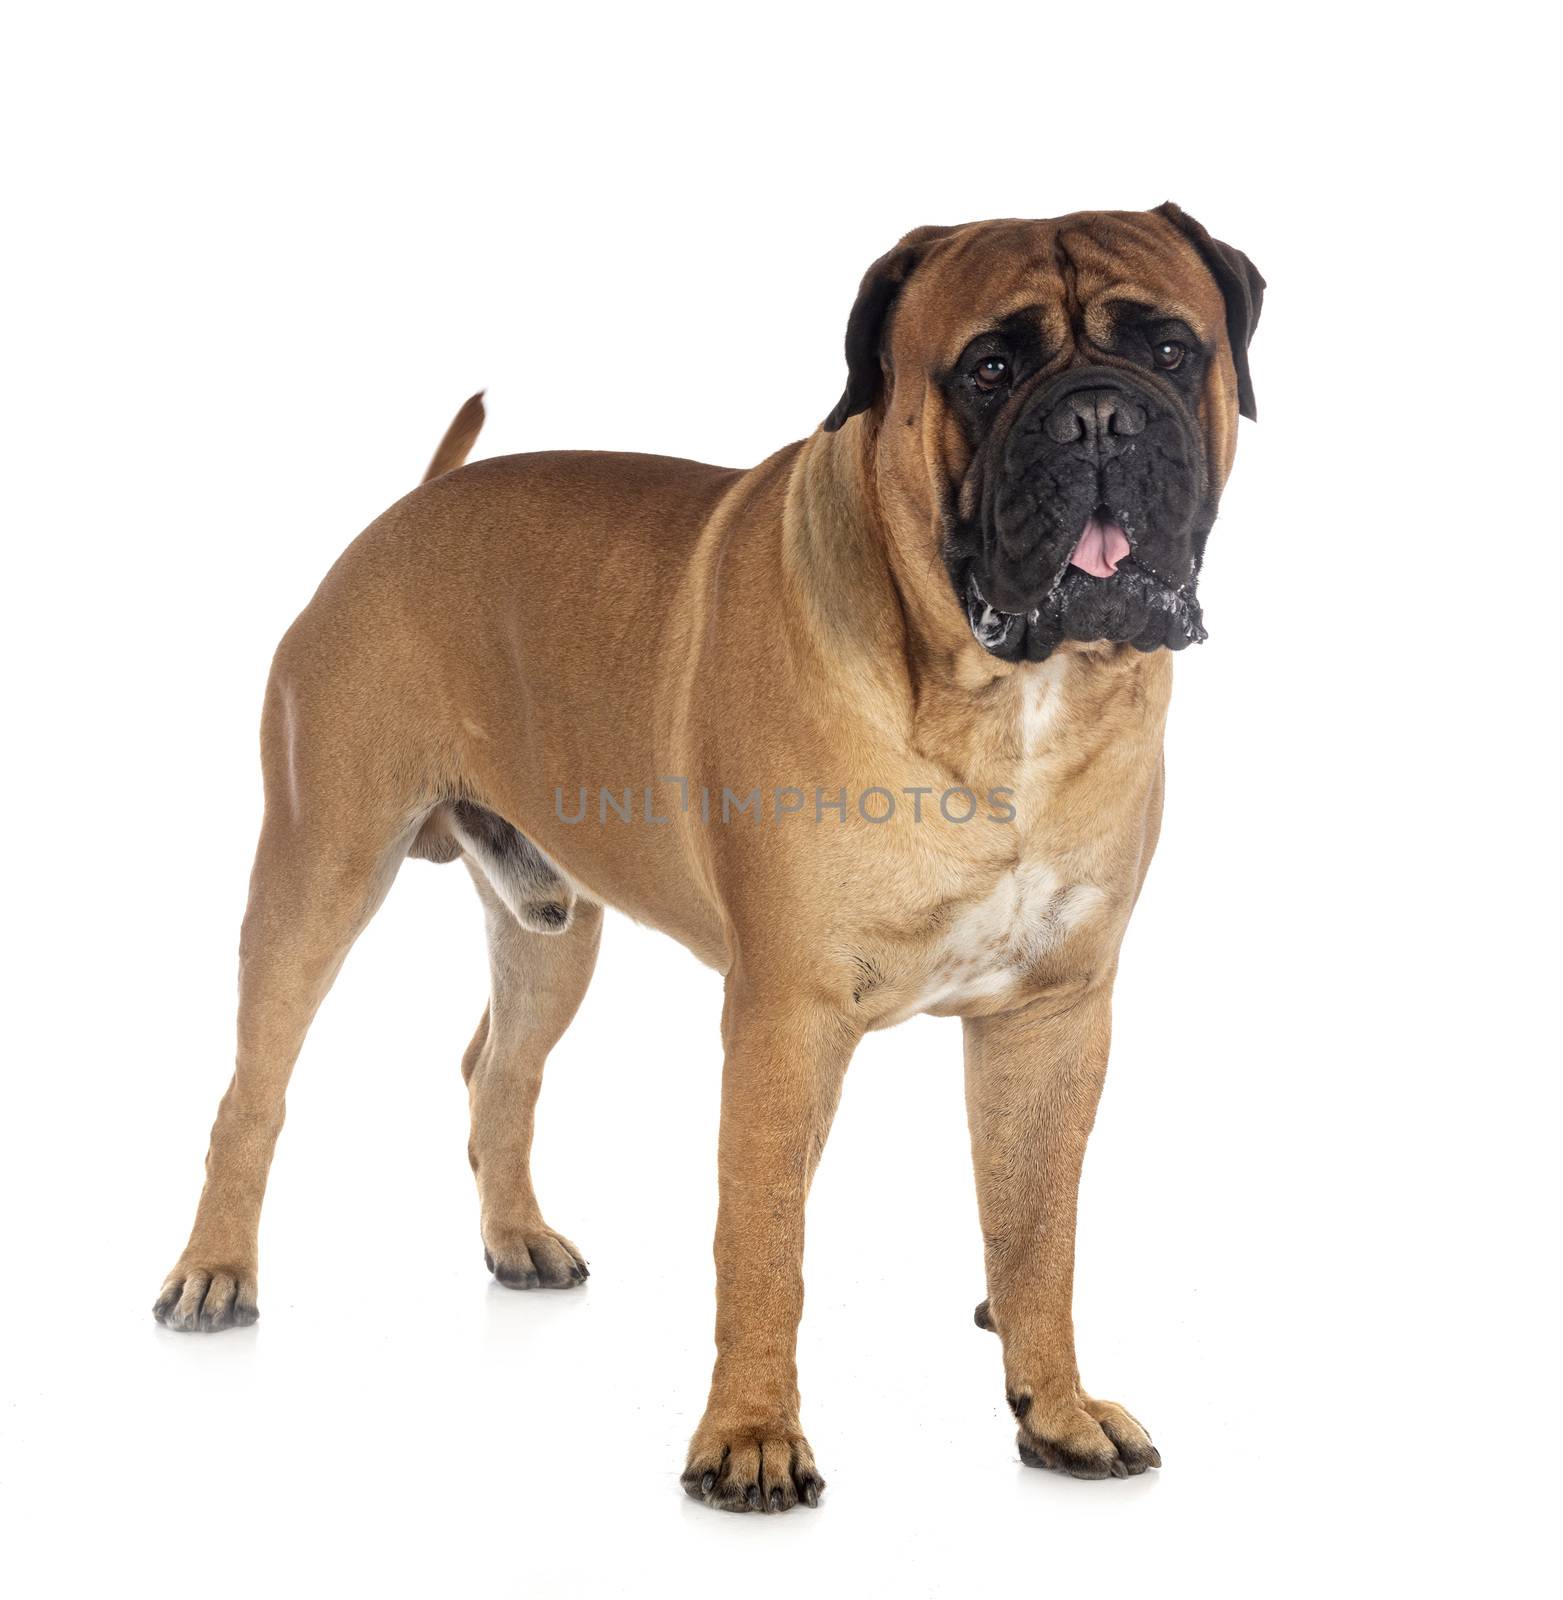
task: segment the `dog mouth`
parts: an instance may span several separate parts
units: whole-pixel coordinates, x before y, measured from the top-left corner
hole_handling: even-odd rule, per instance
[[[1119,563],[1131,554],[1131,545],[1123,529],[1104,508],[1099,508],[1088,520],[1070,557],[1069,564],[1098,578],[1110,578],[1116,574]]]
[[[974,561],[968,564],[960,590],[972,634],[988,653],[1010,660],[1041,660],[1064,641],[1129,643],[1145,653],[1160,648],[1178,650],[1207,638],[1192,579],[1177,587],[1136,560],[1134,543],[1124,525],[1106,506],[1098,506],[1087,519],[1067,560],[1035,607],[1014,613],[996,608],[983,592]]]

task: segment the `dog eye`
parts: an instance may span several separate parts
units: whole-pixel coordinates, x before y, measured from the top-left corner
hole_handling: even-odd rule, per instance
[[[1186,348],[1183,344],[1173,341],[1163,341],[1153,346],[1153,358],[1158,368],[1169,371],[1177,369],[1182,363],[1186,354]]]
[[[1007,385],[1011,380],[1010,366],[1006,359],[996,356],[990,356],[981,361],[976,368],[973,375],[974,381],[979,389],[988,392],[993,392]]]

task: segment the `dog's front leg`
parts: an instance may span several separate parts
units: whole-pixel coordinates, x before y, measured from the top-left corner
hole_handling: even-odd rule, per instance
[[[725,1057],[719,1151],[719,1211],[715,1245],[717,1276],[716,1360],[707,1408],[690,1446],[682,1483],[689,1494],[723,1510],[784,1510],[799,1502],[815,1505],[824,1486],[800,1423],[795,1352],[803,1299],[802,1262],[806,1197],[834,1112],[857,1033],[835,1018],[794,1002],[778,1007],[743,997],[730,983],[724,1015]]]
[[[1007,1399],[1020,1425],[1019,1447],[1026,1464],[1053,1467],[1083,1478],[1124,1477],[1161,1464],[1146,1430],[1120,1405],[1094,1399],[1081,1389],[1074,1347],[1072,1300],[1077,1195],[1082,1162],[1105,1074],[1110,1034],[1110,988],[1104,984],[1065,1006],[1046,999],[1017,1012],[965,1020],[967,1102],[986,1259],[988,1298],[976,1311],[979,1324],[998,1333],[1003,1343]]]

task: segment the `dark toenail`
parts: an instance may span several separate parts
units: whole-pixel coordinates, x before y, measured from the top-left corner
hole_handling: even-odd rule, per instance
[[[1028,1394],[1015,1395],[1007,1394],[1006,1399],[1013,1414],[1017,1420],[1023,1420],[1030,1411],[1032,1404],[1032,1397]]]
[[[715,1486],[717,1476],[715,1471],[708,1470],[703,1475],[700,1481],[700,1487],[703,1495],[709,1494]]]
[[[770,1499],[770,1504],[773,1511],[781,1511],[783,1498],[782,1491],[779,1487],[774,1487],[771,1492]]]
[[[759,1509],[762,1503],[762,1493],[759,1484],[750,1484],[746,1491],[746,1497],[750,1506]]]

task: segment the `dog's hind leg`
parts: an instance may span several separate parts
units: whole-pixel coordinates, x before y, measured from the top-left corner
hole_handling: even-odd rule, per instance
[[[190,1239],[154,1305],[154,1314],[171,1329],[209,1331],[252,1322],[257,1318],[257,1229],[269,1168],[284,1116],[284,1095],[307,1029],[349,949],[383,900],[422,818],[417,806],[397,808],[395,779],[333,743],[300,749],[287,694],[273,682],[263,729],[266,807],[241,934],[236,1068],[212,1129],[206,1179]]]
[[[482,862],[467,862],[485,909],[491,968],[491,999],[462,1063],[472,1109],[469,1155],[479,1190],[485,1261],[501,1283],[513,1288],[572,1287],[587,1277],[586,1262],[577,1247],[545,1223],[531,1182],[530,1159],[535,1109],[547,1056],[573,1019],[595,967],[603,914],[600,904],[576,899],[563,932],[540,933],[523,926],[496,890]]]

